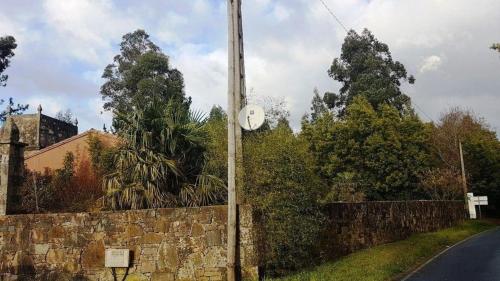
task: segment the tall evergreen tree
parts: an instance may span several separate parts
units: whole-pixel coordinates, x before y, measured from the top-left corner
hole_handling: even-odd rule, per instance
[[[353,30],[351,30],[346,37],[343,44],[340,58],[335,58],[328,72],[331,77],[342,84],[339,94],[327,93],[324,98],[330,108],[337,108],[340,115],[344,115],[346,106],[351,104],[356,96],[363,96],[377,111],[383,104],[388,104],[394,106],[398,111],[402,112],[410,106],[410,98],[401,91],[400,87],[402,81],[407,81],[412,85],[415,80],[413,76],[409,76],[403,64],[398,61],[394,61],[390,51],[388,45],[379,41],[375,37],[369,30],[365,29],[360,35]]]
[[[214,120],[226,120],[224,119],[228,116],[227,115],[223,108],[219,105],[214,105],[211,110],[209,114],[209,121]]]
[[[166,103],[173,100],[180,104],[184,104],[188,109],[190,102],[190,98],[185,98],[183,76],[181,72],[170,66],[169,57],[161,52],[160,48],[152,42],[148,34],[143,30],[137,30],[124,36],[120,45],[121,51],[119,55],[115,56],[113,64],[107,65],[102,76],[106,81],[101,88],[101,93],[103,100],[105,100],[104,108],[122,114],[130,111],[134,108],[141,107],[154,100]],[[114,114],[116,119],[121,114]],[[115,120],[114,125],[120,123]]]
[[[10,66],[10,62],[14,54],[13,50],[17,48],[16,39],[12,36],[6,36],[4,37],[0,37],[0,86],[5,87],[8,79],[8,75],[3,74],[6,68]],[[6,120],[7,115],[12,115],[21,114],[28,109],[28,105],[20,104],[15,104],[11,96],[7,101],[3,99],[0,99],[0,106],[7,102],[7,106],[4,110],[0,112],[0,125]]]
[[[10,65],[10,61],[14,54],[13,50],[16,49],[17,46],[15,38],[12,36],[7,36],[3,37],[0,37],[0,86],[6,86],[6,82],[8,78],[8,75],[4,74],[3,73],[8,66]]]
[[[320,95],[318,89],[314,89],[314,95],[311,104],[311,113],[310,120],[311,122],[315,122],[322,114],[328,111],[328,109],[323,99]]]
[[[170,66],[168,57],[149,39],[149,35],[142,30],[124,35],[121,45],[121,53],[114,58],[114,63],[107,66],[102,77],[107,80],[101,89],[102,98],[106,101],[105,108],[114,111],[113,126],[122,141],[113,158],[113,170],[105,176],[106,201],[112,209],[133,209],[181,206],[196,206],[214,204],[223,202],[225,187],[223,181],[209,173],[209,168],[206,151],[208,139],[203,116],[190,110],[190,99],[185,97],[183,80],[181,72]]]

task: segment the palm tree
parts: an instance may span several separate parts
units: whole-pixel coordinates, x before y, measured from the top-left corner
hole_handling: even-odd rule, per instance
[[[104,183],[108,205],[113,209],[132,209],[206,205],[224,202],[226,189],[223,181],[207,172],[206,144],[208,136],[205,130],[205,121],[202,114],[191,112],[184,104],[171,100],[166,104],[153,100],[147,104],[119,116],[119,135],[123,141],[114,159],[115,171],[105,177]]]

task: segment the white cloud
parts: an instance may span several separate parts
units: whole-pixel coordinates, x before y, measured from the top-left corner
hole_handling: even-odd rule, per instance
[[[38,95],[39,96],[34,96],[27,99],[26,103],[30,105],[30,110],[33,111],[39,106],[37,105],[42,105],[42,110],[43,114],[51,116],[55,116],[59,111],[62,111],[66,109],[63,105],[64,105],[64,101],[58,97],[56,98],[50,96]]]
[[[100,97],[96,97],[88,100],[86,110],[78,112],[77,117],[81,120],[79,126],[84,129],[89,128],[102,129],[104,123],[108,129],[111,127],[112,113],[108,111],[103,110],[103,105],[104,103]]]
[[[214,104],[226,105],[227,85],[227,30],[225,1],[197,0],[190,1],[154,0],[135,1],[131,0],[56,0],[34,1],[2,0],[8,2],[0,12],[0,30],[14,34],[20,43],[12,65],[8,70],[10,77],[8,87],[0,90],[2,95],[14,96],[19,102],[34,101],[32,97],[49,97],[49,102],[57,100],[61,108],[76,107],[82,125],[102,128],[102,121],[95,110],[101,104],[91,100],[99,98],[100,72],[117,52],[122,35],[138,28],[144,28],[166,53],[171,56],[172,64],[184,73],[187,94],[193,97],[193,107],[207,110]],[[500,67],[500,59],[487,47],[500,39],[500,31],[492,27],[500,26],[500,0],[471,1],[465,0],[448,1],[438,0],[324,0],[348,28],[354,28],[358,31],[365,27],[369,28],[379,40],[389,45],[394,59],[401,61],[417,79],[417,83],[404,89],[430,116],[435,116],[447,106],[462,102],[473,104],[475,111],[484,115],[496,128],[500,127],[500,119],[491,108],[492,101],[498,100],[500,83],[496,76]],[[243,2],[244,29],[247,70],[247,88],[262,96],[284,97],[290,106],[292,127],[300,128],[300,118],[309,108],[313,88],[318,87],[321,92],[338,90],[339,85],[329,77],[326,72],[334,57],[338,57],[345,33],[319,1],[301,0],[249,0]]]
[[[420,74],[421,73],[436,71],[440,67],[442,63],[442,59],[439,56],[433,55],[424,59],[419,70]]]
[[[103,61],[108,60],[112,57],[111,53],[115,40],[125,33],[139,27],[133,18],[121,13],[120,9],[109,0],[101,0],[103,1],[91,0],[84,1],[78,0],[67,0],[63,1],[55,0],[46,0],[44,4],[45,15],[44,18],[51,29],[56,31],[57,38],[57,42],[53,42],[55,46],[64,47],[59,50],[68,53],[74,57],[71,59],[79,59],[86,63],[98,65],[102,65]]]
[[[210,12],[212,8],[210,6],[209,1],[201,0],[195,0],[193,4],[193,10],[198,14],[205,14]]]
[[[274,14],[278,21],[283,21],[289,19],[291,15],[291,13],[289,9],[282,5],[276,5],[274,8]]]
[[[258,6],[265,6],[270,5],[268,4],[272,1],[270,0],[254,0],[255,4]]]
[[[104,79],[102,78],[103,72],[103,70],[101,69],[96,69],[92,70],[85,71],[82,73],[82,77],[86,80],[98,86],[102,85],[104,83]]]
[[[227,53],[225,49],[219,49],[206,53],[202,52],[203,46],[195,45],[183,45],[178,55],[174,57],[172,62],[173,66],[182,71],[184,75],[186,87],[186,95],[193,97],[193,108],[200,109],[208,112],[215,103],[225,107],[226,103],[227,89]]]
[[[460,45],[464,39],[478,36],[476,32],[485,28],[484,24],[490,25],[498,22],[497,18],[500,10],[500,2],[494,0],[471,2],[466,0],[452,1],[424,0],[419,1],[403,0],[373,0],[368,3],[361,16],[362,20],[357,27],[367,27],[379,34],[381,38],[392,43],[391,48],[404,48],[409,47],[432,48],[451,42]]]
[[[166,16],[158,21],[160,27],[156,35],[158,38],[164,42],[168,42],[171,44],[182,44],[184,40],[183,39],[184,34],[179,33],[177,27],[183,25],[189,24],[189,19],[186,17],[172,12],[168,12]]]

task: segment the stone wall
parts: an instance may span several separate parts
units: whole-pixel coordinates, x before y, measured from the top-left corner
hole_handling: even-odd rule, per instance
[[[353,252],[357,250],[399,240],[404,239],[415,233],[434,231],[452,226],[464,220],[465,216],[464,205],[462,201],[402,201],[400,202],[374,202],[352,203],[336,203],[328,205],[325,209],[328,218],[328,222],[322,240],[322,256],[326,259],[336,258]]]
[[[9,116],[4,125],[0,130],[0,215],[4,215],[8,213],[12,212],[12,208],[18,201],[17,188],[22,185],[24,169],[24,144],[19,142],[19,137],[20,133],[18,128],[11,118]]]
[[[180,280],[225,280],[226,274],[227,206],[215,206],[213,207],[166,209],[114,212],[7,216],[0,217],[0,280],[43,280],[49,275],[54,280],[90,280],[113,280],[110,268],[104,268],[104,254],[106,248],[129,248],[132,252],[131,264],[126,281],[149,280],[157,281]],[[244,277],[256,276],[257,272],[254,235],[252,230],[253,218],[249,207],[241,207],[240,253]],[[125,270],[118,270],[118,281],[125,274]]]
[[[65,122],[45,115],[41,115],[40,124],[40,136],[39,145],[41,149],[64,140],[69,138],[78,134],[78,127],[70,123]]]
[[[26,150],[27,152],[39,150],[69,138],[78,134],[78,127],[72,124],[38,113],[39,114],[29,114],[14,116],[11,117],[19,129],[20,133],[20,142],[27,144]]]
[[[39,114],[24,114],[26,115],[10,116],[18,128],[20,132],[20,137],[19,141],[27,145],[26,149],[27,151],[40,149],[38,143],[38,126]]]
[[[110,269],[104,267],[104,253],[106,248],[126,248],[133,251],[127,281],[145,280],[149,281],[188,280],[226,280],[227,206],[213,207],[166,209],[114,212],[0,216],[0,280],[113,280]],[[334,259],[360,249],[407,238],[411,234],[432,231],[452,226],[462,221],[465,216],[462,201],[409,201],[398,202],[335,203],[324,207],[328,218],[324,232],[317,240],[322,249],[321,255],[323,259]],[[240,211],[240,249],[241,265],[244,277],[256,278],[258,274],[260,239],[258,231],[259,227],[249,206],[243,206]],[[125,270],[118,270],[118,280],[122,280]]]

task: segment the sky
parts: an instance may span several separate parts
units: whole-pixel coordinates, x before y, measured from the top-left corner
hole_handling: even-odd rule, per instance
[[[79,120],[80,131],[110,124],[111,114],[103,111],[99,89],[103,82],[101,76],[104,68],[118,52],[122,35],[140,28],[149,33],[152,39],[170,57],[172,66],[184,73],[187,95],[192,96],[194,109],[208,112],[215,103],[227,107],[227,8],[224,0],[16,0],[1,0],[0,19],[0,36],[13,34],[18,44],[11,66],[6,72],[9,76],[7,87],[0,89],[0,98],[13,97],[16,102],[28,103],[32,112],[41,104],[45,114],[50,115],[70,109]],[[411,98],[421,118],[426,121],[439,119],[441,113],[456,105],[466,108],[485,118],[493,130],[500,132],[500,116],[498,108],[500,104],[500,54],[489,49],[492,43],[500,41],[500,0],[324,0],[346,27],[360,32],[365,28],[370,29],[379,40],[389,45],[393,58],[403,63],[416,80],[414,85],[403,85],[404,90]],[[309,110],[314,88],[322,92],[337,92],[340,85],[328,76],[327,71],[334,58],[339,56],[342,43],[346,33],[328,12],[319,0],[243,0],[243,12],[247,85],[247,92],[255,101],[267,97],[285,101],[290,112],[291,125],[296,130],[300,129],[300,119]]]

